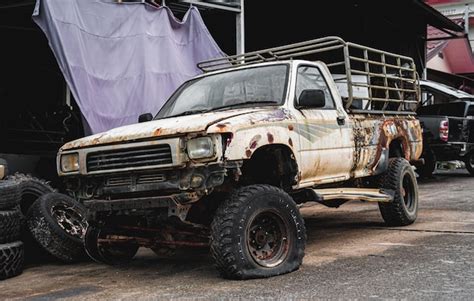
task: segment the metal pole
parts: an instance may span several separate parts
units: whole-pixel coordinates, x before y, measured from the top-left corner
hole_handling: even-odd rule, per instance
[[[241,0],[240,7],[240,12],[236,14],[236,54],[241,54],[245,53],[245,17],[244,0]]]
[[[65,83],[66,87],[66,92],[65,90],[66,95],[65,100],[66,105],[70,108],[72,108],[71,101],[71,91],[67,83]]]
[[[465,7],[464,17],[464,21],[465,31],[466,35],[469,35],[469,28],[470,26],[469,21],[469,17],[470,9],[469,4],[466,4]]]

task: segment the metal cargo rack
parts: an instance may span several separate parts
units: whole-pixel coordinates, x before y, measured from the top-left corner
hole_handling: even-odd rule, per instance
[[[387,114],[413,114],[418,106],[420,98],[419,79],[414,61],[412,58],[348,42],[338,37],[327,37],[303,42],[210,60],[199,63],[198,67],[205,72],[221,70],[267,62],[298,59],[317,60],[325,62],[332,74],[339,74],[343,76],[335,78],[336,84],[347,89],[347,95],[343,95],[346,111],[354,113]],[[355,90],[365,90],[367,95],[356,95]]]

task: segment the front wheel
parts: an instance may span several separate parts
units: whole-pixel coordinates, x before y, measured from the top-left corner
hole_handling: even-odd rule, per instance
[[[216,263],[217,268],[223,277],[233,279],[264,278],[288,273],[298,269],[302,262],[306,240],[306,233],[304,222],[294,201],[289,195],[280,189],[269,185],[251,185],[237,190],[228,200],[221,204],[217,211],[211,226],[211,253]]]
[[[386,173],[382,178],[382,188],[394,191],[394,197],[392,202],[388,203],[379,203],[379,208],[382,216],[387,225],[394,226],[404,226],[414,223],[417,217],[418,209],[418,187],[415,174],[412,167],[407,160],[400,158],[392,158],[389,162],[389,167]]]
[[[464,160],[466,167],[471,176],[474,176],[474,152],[472,152],[466,156]]]

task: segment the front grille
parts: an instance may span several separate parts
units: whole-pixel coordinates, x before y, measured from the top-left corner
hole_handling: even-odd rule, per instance
[[[158,166],[170,164],[172,163],[172,156],[170,146],[166,144],[155,145],[144,147],[119,150],[110,150],[92,153],[87,156],[87,168],[88,172],[132,168],[151,166]]]
[[[117,177],[107,178],[105,182],[105,186],[110,187],[119,187],[137,185],[151,184],[156,183],[163,182],[167,179],[164,174],[147,174],[145,175],[141,175],[123,176]]]

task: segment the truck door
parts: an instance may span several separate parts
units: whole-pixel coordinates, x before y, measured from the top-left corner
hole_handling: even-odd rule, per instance
[[[342,104],[335,85],[329,86],[323,74],[330,76],[326,68],[320,68],[316,66],[306,65],[300,65],[297,70],[296,78],[295,97],[295,103],[299,98],[304,90],[323,90],[325,97],[325,103],[324,107],[316,108],[301,108],[297,110],[297,128],[300,139],[301,180],[300,185],[312,183],[318,184],[323,183],[329,183],[348,179],[353,159],[352,145],[350,128],[348,124],[350,122],[346,115],[341,117]],[[335,102],[339,100],[339,104]]]

